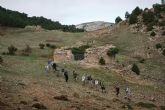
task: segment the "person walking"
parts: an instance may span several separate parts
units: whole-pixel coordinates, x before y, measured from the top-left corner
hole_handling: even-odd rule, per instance
[[[68,82],[68,73],[66,69],[64,72],[64,77],[66,82]]]
[[[115,87],[116,94],[117,98],[120,92],[120,88],[117,86],[115,86]]]
[[[73,77],[74,81],[77,81],[77,77],[78,75],[76,71],[74,69],[73,71]]]

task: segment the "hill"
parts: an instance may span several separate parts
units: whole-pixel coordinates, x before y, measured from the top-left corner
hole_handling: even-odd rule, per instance
[[[105,28],[110,27],[112,27],[113,23],[101,21],[96,21],[94,22],[89,22],[76,25],[76,28],[83,29],[85,29],[87,31],[93,31]]]
[[[92,109],[101,110],[121,110],[125,109],[134,110],[164,110],[165,106],[164,92],[165,90],[164,82],[165,62],[164,63],[165,57],[162,53],[165,46],[165,38],[163,34],[158,34],[155,36],[150,36],[150,33],[155,29],[157,29],[156,33],[161,33],[163,30],[155,28],[151,31],[146,32],[137,30],[136,24],[129,24],[128,20],[126,20],[114,25],[110,28],[106,28],[90,32],[76,33],[65,32],[58,30],[47,30],[37,27],[16,28],[0,26],[0,94],[0,109],[5,110],[15,109],[22,110],[42,109],[55,110],[94,110]],[[51,70],[46,74],[45,67],[48,59],[53,57],[53,53],[58,49],[71,50],[74,48],[77,52],[84,50],[85,45],[89,46],[85,53],[85,59],[81,61],[70,60],[58,62],[58,71],[54,72]],[[95,79],[101,80],[105,87],[108,93],[102,93],[100,86],[96,87],[88,83],[83,85],[80,78],[85,74],[90,75]],[[107,56],[106,51],[113,45],[119,49],[119,53],[113,58]],[[61,71],[62,67],[68,71],[69,79],[68,83],[65,82],[63,75]],[[130,70],[133,64],[135,64],[139,67],[140,75],[137,75]],[[8,48],[12,45],[17,48],[15,55],[8,54]],[[131,89],[130,100],[126,98],[125,90],[127,86]],[[99,65],[98,62],[101,54],[104,59],[105,59],[106,65]],[[78,74],[78,80],[74,81],[72,73],[75,69]],[[115,86],[120,86],[120,93],[117,98],[114,87]],[[40,43],[45,45],[44,49],[40,49]],[[144,23],[139,21],[138,23],[143,25]],[[142,14],[142,12],[139,16],[139,20]],[[162,29],[165,26],[161,26]],[[57,74],[60,74],[58,78]]]

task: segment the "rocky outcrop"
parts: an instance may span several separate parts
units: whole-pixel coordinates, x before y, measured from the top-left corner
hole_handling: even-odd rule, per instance
[[[107,56],[107,52],[109,49],[110,48],[116,47],[112,45],[106,45],[104,46],[90,48],[86,50],[84,62],[87,63],[94,64],[98,64],[100,57],[104,57],[104,59],[106,60],[106,64],[107,63],[111,62],[110,58]]]
[[[96,21],[94,22],[90,22],[76,25],[76,28],[83,29],[85,29],[87,31],[93,31],[105,28],[110,27],[114,26],[113,25],[113,23],[106,22],[102,21]]]

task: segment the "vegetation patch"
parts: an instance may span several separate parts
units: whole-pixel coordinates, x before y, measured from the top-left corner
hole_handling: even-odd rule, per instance
[[[137,65],[138,64],[133,64],[132,68],[130,69],[138,75],[140,75],[140,71]]]
[[[83,46],[71,48],[72,54],[74,55],[74,59],[77,60],[83,60],[84,58],[85,51],[86,49],[92,47],[88,45],[81,45]]]
[[[119,49],[117,48],[111,48],[107,51],[107,55],[110,57],[115,57],[118,52],[119,52]]]
[[[39,45],[40,49],[44,49],[45,45],[45,44],[40,43]]]
[[[151,103],[138,102],[136,105],[136,106],[146,108],[155,108],[157,106]]]
[[[165,106],[160,106],[160,110],[165,110]]]
[[[154,46],[158,49],[162,48],[162,45],[159,43],[158,43]]]
[[[102,56],[99,60],[99,64],[101,65],[105,65],[105,60]]]
[[[151,36],[155,36],[156,34],[153,30],[150,35]]]
[[[0,64],[4,63],[3,62],[3,60],[1,56],[0,57]]]
[[[17,48],[15,46],[11,45],[8,47],[8,54],[11,55],[15,55],[15,53],[17,50]]]

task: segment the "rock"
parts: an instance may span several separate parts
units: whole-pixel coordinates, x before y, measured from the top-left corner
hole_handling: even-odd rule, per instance
[[[55,96],[54,99],[65,101],[69,101],[68,96],[66,95],[62,95],[60,96]]]
[[[41,103],[36,103],[31,106],[38,109],[47,109],[47,107]]]

